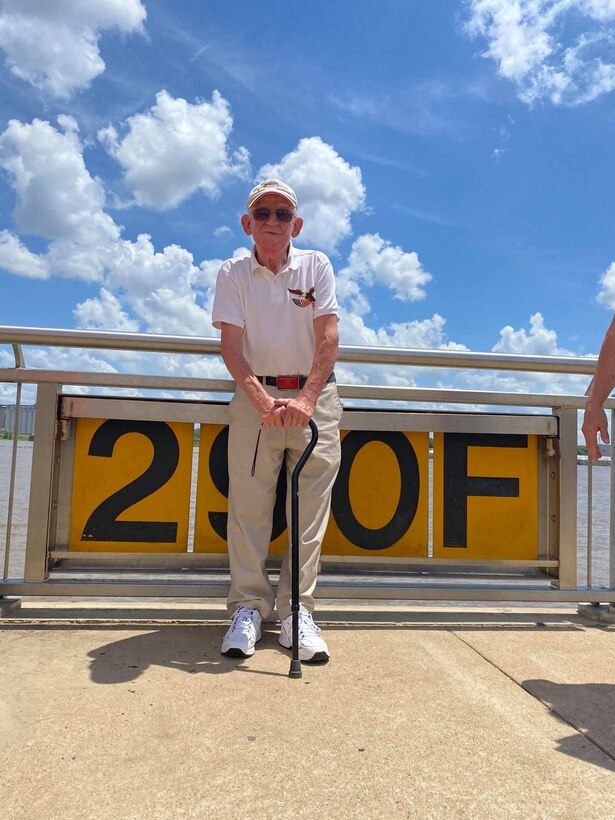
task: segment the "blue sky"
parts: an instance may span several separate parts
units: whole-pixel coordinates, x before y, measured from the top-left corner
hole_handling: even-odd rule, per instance
[[[338,276],[342,343],[566,355],[595,355],[615,304],[615,261],[612,146],[615,121],[615,0],[475,0],[431,3],[394,0],[353,4],[339,0],[270,7],[181,0],[0,0],[0,324],[103,328],[212,336],[210,306],[219,261],[245,250],[249,243],[238,225],[248,189],[267,174],[281,176],[296,188],[306,225],[302,243],[328,252]],[[377,380],[390,384],[445,383],[452,386],[583,392],[587,379],[509,377],[504,384],[495,374],[425,374],[397,369],[381,370]],[[28,350],[28,364],[130,371],[154,367],[136,356]],[[222,376],[220,363],[166,358],[154,366],[163,372]],[[344,381],[374,380],[374,372],[346,366],[342,371]],[[10,351],[0,349],[0,365],[12,363]]]

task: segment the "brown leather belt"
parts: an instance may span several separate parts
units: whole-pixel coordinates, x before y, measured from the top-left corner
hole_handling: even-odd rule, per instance
[[[255,376],[262,384],[284,390],[302,389],[307,381],[308,376],[294,375],[282,375],[278,376]],[[336,381],[335,373],[331,372],[325,383],[330,383]]]

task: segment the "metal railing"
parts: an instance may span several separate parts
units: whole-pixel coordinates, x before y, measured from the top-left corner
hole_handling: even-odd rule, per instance
[[[34,453],[24,579],[8,579],[9,570],[18,442],[15,434],[10,468],[2,584],[0,594],[193,595],[225,595],[227,582],[218,578],[183,584],[179,581],[141,583],[117,564],[119,576],[111,582],[99,579],[89,581],[51,578],[48,570],[51,559],[67,558],[67,553],[49,543],[49,521],[57,515],[50,500],[58,480],[52,462],[56,455],[58,400],[70,386],[215,394],[235,391],[232,379],[207,379],[173,376],[45,370],[26,367],[21,345],[219,356],[219,339],[86,330],[57,330],[36,328],[0,327],[0,344],[13,345],[16,367],[0,369],[0,382],[16,385],[16,426],[23,384],[35,384],[38,389]],[[586,587],[576,584],[577,541],[576,524],[577,489],[576,472],[577,412],[584,408],[585,396],[369,385],[338,384],[340,398],[373,402],[387,415],[385,425],[404,430],[406,410],[391,409],[397,403],[417,404],[428,409],[430,405],[470,405],[547,409],[557,421],[558,434],[544,437],[548,449],[557,438],[558,548],[567,552],[530,564],[557,579],[548,586],[496,586],[477,583],[416,585],[409,571],[401,578],[399,562],[391,562],[391,577],[377,582],[344,578],[320,587],[320,594],[327,597],[420,598],[463,600],[561,600],[594,602],[615,600],[615,530],[612,516],[610,524],[608,586],[593,586],[592,491],[592,466],[588,464]],[[415,367],[481,369],[534,373],[593,374],[596,363],[595,357],[552,357],[454,351],[414,350],[384,347],[341,346],[338,359],[343,363]],[[425,566],[492,570],[498,562],[436,559],[407,560],[405,570]],[[482,413],[471,412],[456,421],[452,413],[439,422],[434,413],[424,417],[422,429],[463,429],[458,425],[470,423],[479,431]],[[199,422],[204,416],[199,402],[179,400],[173,403],[175,418]],[[376,416],[359,406],[351,408],[354,429],[369,429]],[[513,422],[493,420],[489,431],[508,429]],[[155,556],[159,568],[173,568],[169,557]],[[499,562],[500,568],[519,569],[524,562]],[[154,414],[165,410],[154,401],[149,407]],[[379,572],[387,570],[387,559],[377,561]],[[611,509],[615,500],[615,481],[611,480]],[[118,398],[113,411],[129,412],[129,404],[121,411]],[[609,398],[607,408],[615,411],[615,400]],[[414,413],[413,424],[421,424],[421,417]],[[130,566],[139,568],[139,560],[133,560]],[[38,570],[27,574],[37,561]],[[41,560],[47,569],[41,575]],[[41,509],[47,512],[37,521]],[[112,555],[107,566],[113,567]]]
[[[477,369],[504,370],[550,373],[581,374],[593,374],[596,362],[595,357],[559,357],[489,353],[474,353],[467,351],[449,351],[368,346],[347,346],[340,346],[338,360],[348,363]],[[157,352],[209,355],[220,354],[220,339],[113,331],[34,328],[0,326],[0,344],[10,344],[14,346],[17,367],[24,367],[23,359],[18,351],[20,345]]]

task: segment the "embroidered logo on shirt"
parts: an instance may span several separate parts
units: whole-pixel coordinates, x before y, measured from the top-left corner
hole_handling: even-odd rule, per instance
[[[306,293],[298,289],[288,289],[289,293],[300,298],[291,298],[295,305],[302,308],[308,307],[311,305],[314,309],[315,305],[315,288],[311,287]]]

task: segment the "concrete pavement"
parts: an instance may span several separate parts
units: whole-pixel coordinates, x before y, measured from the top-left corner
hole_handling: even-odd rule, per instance
[[[615,630],[579,617],[574,607],[516,608],[319,603],[317,620],[326,632],[333,659],[324,667],[304,666],[302,680],[288,679],[289,653],[278,646],[276,626],[267,624],[255,656],[241,663],[218,655],[227,620],[220,601],[141,604],[74,602],[53,603],[31,600],[13,615],[0,621],[0,720],[3,726],[0,756],[0,799],[5,815],[17,820],[104,818],[498,818],[609,818],[615,816]]]

